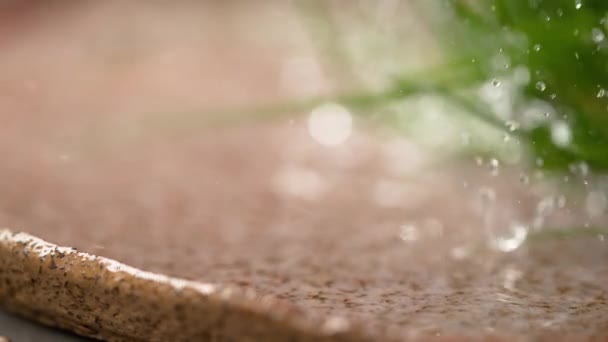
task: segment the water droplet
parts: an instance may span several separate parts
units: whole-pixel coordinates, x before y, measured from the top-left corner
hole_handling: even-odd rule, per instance
[[[556,202],[554,196],[548,196],[541,199],[537,204],[534,217],[532,221],[532,229],[538,230],[542,228],[544,224],[546,218],[555,210],[555,206]]]
[[[605,194],[601,191],[591,191],[587,196],[585,202],[585,208],[587,212],[590,217],[597,217],[602,215],[605,211],[608,204],[608,199]]]
[[[344,107],[337,104],[329,103],[320,106],[312,110],[308,120],[308,127],[309,133],[313,139],[321,145],[330,146],[336,146],[345,142],[350,136],[352,132],[352,117],[349,111]]]
[[[495,87],[500,87],[501,83],[500,80],[496,79],[493,79],[492,81],[492,85]]]
[[[606,90],[604,88],[600,88],[598,91],[598,92],[596,96],[598,98],[604,97],[606,94]]]
[[[493,238],[492,245],[494,248],[503,252],[511,252],[519,248],[525,241],[527,237],[528,233],[528,228],[525,226],[516,222],[513,222],[504,236],[500,236]]]
[[[541,81],[537,81],[535,86],[537,90],[542,91],[540,92],[544,92],[546,88],[546,84],[545,83]]]
[[[405,224],[400,227],[400,231],[399,236],[401,240],[408,242],[412,242],[418,240],[419,236],[419,233],[417,227],[413,224]]]
[[[577,9],[577,10],[581,8],[582,8],[582,0],[575,0],[575,9]]]
[[[540,44],[536,44],[533,46],[533,50],[536,52],[539,52],[541,50],[541,46]]]
[[[500,164],[498,160],[499,159],[493,158],[488,162],[488,165],[490,170],[490,174],[493,176],[497,176],[499,172],[499,168]]]
[[[512,132],[517,131],[515,130],[519,129],[520,125],[518,122],[510,120],[507,120],[505,123],[506,126],[509,131]]]
[[[547,196],[540,200],[536,208],[536,215],[545,217],[551,214],[554,210],[556,201],[555,202],[555,197],[551,196]]]
[[[521,173],[519,178],[520,182],[525,185],[529,184],[529,179],[528,175],[524,174],[525,173]]]
[[[570,145],[572,140],[572,134],[571,129],[569,125],[563,121],[554,121],[551,126],[551,138],[554,144],[559,147],[566,147]]]
[[[592,40],[597,44],[601,43],[605,38],[605,35],[603,31],[599,28],[593,28],[592,31]]]

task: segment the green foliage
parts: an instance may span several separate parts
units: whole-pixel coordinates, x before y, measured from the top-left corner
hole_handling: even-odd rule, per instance
[[[556,109],[557,118],[570,126],[572,141],[564,146],[555,144],[552,138],[550,122],[524,130],[520,134],[522,141],[526,143],[534,158],[542,158],[544,168],[566,170],[574,162],[586,162],[593,170],[608,171],[608,40],[605,36],[608,26],[608,1],[598,0],[504,0],[482,1],[448,0],[444,9],[451,10],[446,19],[436,22],[438,36],[442,43],[448,60],[465,56],[477,66],[478,81],[488,80],[510,70],[496,68],[494,59],[497,54],[502,54],[511,66],[526,66],[530,75],[530,81],[523,91],[527,99],[536,99],[548,102]]]
[[[433,29],[443,55],[442,63],[408,75],[396,75],[394,81],[385,90],[334,94],[278,104],[252,110],[210,111],[216,115],[202,115],[198,112],[181,114],[182,120],[171,117],[172,122],[186,123],[174,129],[191,129],[195,127],[219,125],[247,119],[268,119],[295,113],[304,113],[309,109],[327,101],[338,102],[351,108],[355,114],[371,115],[407,98],[419,95],[438,95],[455,107],[454,112],[466,112],[472,120],[480,121],[516,139],[528,152],[530,164],[557,172],[567,172],[573,164],[583,162],[596,172],[608,172],[608,36],[608,0],[440,0],[434,1],[420,0],[415,3],[427,9],[429,26]],[[541,101],[550,105],[556,112],[542,122],[533,126],[521,124],[516,131],[474,91],[491,80],[512,76],[517,67],[526,69],[529,79],[514,103],[515,120],[524,113],[526,102]],[[349,73],[354,67],[335,24],[325,1],[301,1],[301,8],[315,20],[313,27],[322,30],[321,47],[326,56],[342,67],[341,72]],[[557,121],[566,125],[570,137],[567,144],[555,144],[551,125]],[[476,153],[494,153],[496,157],[501,157],[496,145],[481,144],[485,146],[469,146]],[[399,119],[389,113],[381,121],[388,125],[402,126]],[[197,120],[205,121],[198,125],[192,124]],[[163,123],[162,127],[173,126]]]

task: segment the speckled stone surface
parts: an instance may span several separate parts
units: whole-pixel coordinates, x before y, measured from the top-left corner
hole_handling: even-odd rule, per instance
[[[484,247],[483,215],[477,206],[480,189],[492,188],[498,201],[491,226],[499,228],[515,219],[530,223],[540,196],[532,185],[522,185],[517,174],[505,168],[497,178],[478,166],[410,173],[394,161],[407,160],[410,165],[416,150],[404,141],[375,142],[363,135],[354,135],[345,146],[331,150],[318,147],[299,125],[274,125],[242,127],[146,149],[127,150],[103,160],[72,163],[68,174],[63,167],[41,163],[45,178],[23,172],[34,168],[29,164],[14,166],[15,174],[5,168],[2,179],[16,180],[4,185],[5,196],[0,201],[2,219],[12,227],[0,238],[0,302],[9,309],[42,322],[111,341],[132,340],[150,341],[183,340],[329,341],[443,339],[499,336],[507,340],[553,340],[557,337],[602,338],[608,334],[608,247],[597,237],[532,241],[507,254]],[[576,218],[576,206],[565,206],[545,219],[565,225]],[[48,244],[18,231],[14,227],[53,243]],[[77,251],[54,245],[76,247]]]
[[[111,260],[78,252],[74,249],[58,247],[26,234],[2,230],[0,234],[0,300],[8,309],[46,324],[70,329],[82,335],[113,341],[194,341],[198,340],[309,341],[347,341],[366,340],[361,333],[354,334],[340,320],[332,319],[319,320],[288,304],[269,297],[259,296],[254,292],[180,280],[137,270]]]
[[[491,331],[475,334],[460,332],[461,338],[432,336],[377,329],[378,323],[349,321],[342,317],[324,317],[318,312],[313,315],[286,302],[269,296],[261,296],[254,291],[202,283],[196,283],[141,271],[108,259],[79,252],[71,248],[58,247],[26,234],[3,230],[0,234],[0,302],[10,310],[49,325],[70,329],[82,335],[113,341],[327,341],[420,340],[531,340],[603,340],[607,333],[606,310],[606,298],[602,285],[589,280],[569,278],[567,269],[557,274],[537,268],[539,274],[524,282],[529,291],[533,286],[559,286],[546,292],[562,295],[563,301],[552,295],[548,297],[534,297],[508,288],[496,293],[491,285],[486,289],[467,288],[466,284],[440,297],[428,297],[426,305],[437,318],[450,319],[451,322],[426,322],[440,327],[461,323],[471,318],[454,316],[460,314],[470,316],[473,312],[487,310],[486,295],[497,297],[494,309],[486,312],[491,316],[478,318],[481,324],[512,318],[516,320],[527,319],[526,326],[532,333],[522,336],[521,332],[513,336],[501,332],[502,338],[494,337]],[[386,305],[390,310],[392,301],[404,303],[402,287],[395,285],[379,304],[367,299],[363,306]],[[540,317],[554,317],[556,312],[563,320],[546,324],[544,333],[534,322]],[[327,294],[324,300],[315,295],[310,298],[335,306],[338,295]],[[583,252],[572,256],[584,259],[593,254]],[[357,299],[359,295],[348,292],[347,296]],[[471,332],[484,326],[470,326]],[[549,248],[565,247],[558,244]],[[403,306],[400,310],[411,310]],[[513,327],[513,323],[502,322]]]

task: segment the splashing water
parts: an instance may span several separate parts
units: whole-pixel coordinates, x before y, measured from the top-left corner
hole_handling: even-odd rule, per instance
[[[516,250],[525,242],[528,235],[529,227],[517,221],[511,221],[505,229],[501,223],[496,220],[500,211],[497,210],[497,197],[494,189],[487,187],[482,187],[478,192],[482,223],[487,239],[487,243],[490,248],[502,252],[511,252]]]
[[[490,174],[493,176],[497,176],[499,173],[499,168],[500,164],[497,158],[491,158],[488,164],[490,170]]]
[[[553,143],[557,146],[562,147],[566,147],[570,145],[572,141],[572,133],[571,129],[569,125],[563,121],[555,121],[551,126],[551,136]]]
[[[528,233],[528,228],[520,223],[513,222],[510,226],[507,232],[501,236],[498,236],[493,239],[491,244],[494,248],[503,252],[511,252],[519,248],[525,241],[527,237]]]
[[[547,217],[552,214],[555,209],[556,205],[556,198],[553,196],[548,196],[541,199],[537,204],[534,217],[532,221],[532,228],[535,230],[540,230],[543,226]]]
[[[539,92],[544,92],[546,89],[546,84],[542,81],[538,81],[535,86],[537,90],[541,91]]]
[[[599,28],[593,28],[592,31],[592,40],[597,44],[601,43],[605,39],[605,35],[603,31]]]
[[[505,124],[507,128],[510,132],[514,132],[519,129],[520,125],[518,122],[511,120],[507,120],[505,123]]]

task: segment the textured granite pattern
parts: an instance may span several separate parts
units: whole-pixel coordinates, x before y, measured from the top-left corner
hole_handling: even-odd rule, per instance
[[[530,336],[537,340],[600,340],[607,332],[605,283],[597,283],[563,270],[542,271],[542,257],[520,280],[519,290],[493,285],[491,280],[485,288],[478,286],[470,287],[464,282],[447,292],[427,291],[415,296],[427,298],[419,316],[406,314],[412,309],[402,305],[399,312],[392,310],[367,313],[377,315],[376,322],[350,321],[336,316],[324,319],[320,308],[312,315],[284,301],[260,295],[253,291],[211,284],[195,283],[137,270],[110,260],[78,252],[73,249],[58,247],[23,233],[16,234],[5,230],[0,233],[0,302],[10,310],[52,326],[66,328],[83,335],[113,341],[234,341],[322,341],[429,340],[430,334],[390,330],[390,320],[410,317],[444,329],[477,319],[470,327],[474,334],[461,332],[464,340],[476,336],[482,340],[493,340],[493,331],[482,328],[499,323],[517,333],[509,338],[504,329],[499,334],[506,340],[527,340]],[[404,293],[416,294],[419,290],[393,285],[392,293],[382,296],[382,302],[367,298],[353,311],[363,313],[377,304],[392,308],[391,301],[405,303]],[[313,301],[336,305],[344,295],[352,299],[363,298],[355,292],[348,291],[344,294],[312,295],[307,301],[295,302],[304,307],[314,307]],[[589,245],[591,241],[579,241],[578,253],[560,257],[560,261],[567,263],[569,258],[577,258],[578,262],[597,257],[596,252],[585,251],[582,244]],[[606,279],[606,268],[600,268],[598,276]],[[564,243],[558,243],[544,248],[565,248]],[[538,287],[546,296],[533,296]],[[561,316],[562,321],[550,319]]]
[[[110,260],[78,252],[74,249],[58,247],[23,233],[13,233],[6,230],[0,232],[0,302],[10,310],[49,325],[69,329],[83,335],[110,341],[235,341],[239,340],[270,341],[290,340],[295,341],[350,341],[365,340],[361,334],[344,334],[345,327],[332,320],[318,320],[309,317],[296,308],[267,297],[259,296],[254,292],[183,281],[137,270]]]
[[[497,178],[477,166],[420,172],[391,171],[398,157],[385,158],[385,145],[358,134],[347,145],[330,151],[319,147],[296,125],[277,125],[241,127],[139,151],[126,150],[106,160],[72,165],[70,174],[46,165],[46,178],[6,173],[4,179],[20,179],[5,186],[6,204],[0,198],[0,206],[21,208],[5,211],[3,220],[55,244],[75,247],[88,254],[48,246],[38,251],[29,237],[5,232],[0,285],[2,303],[13,311],[84,334],[114,340],[126,339],[241,339],[248,336],[260,340],[295,338],[301,340],[405,339],[414,336],[498,336],[551,338],[569,334],[579,337],[605,336],[607,330],[608,250],[606,243],[597,238],[532,241],[510,254],[485,249],[482,217],[477,206],[480,188],[492,187],[499,201],[492,226],[501,227],[515,218],[530,222],[540,196],[519,181],[519,174],[505,168]],[[402,191],[396,206],[376,201],[377,182],[389,182],[391,189]],[[560,207],[549,220],[565,225],[576,218],[576,206]],[[101,255],[134,267],[119,270],[93,255]],[[170,276],[191,281],[182,291],[176,291]],[[399,150],[412,160],[412,153],[402,141]],[[406,234],[409,224],[416,226],[416,240]],[[328,335],[323,328],[345,330],[344,334]],[[305,192],[297,184],[306,184],[317,192]],[[20,184],[32,187],[26,197]],[[214,289],[211,294],[201,293],[200,289]]]

